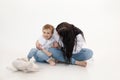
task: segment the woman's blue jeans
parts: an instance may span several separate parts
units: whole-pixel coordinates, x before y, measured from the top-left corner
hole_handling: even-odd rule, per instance
[[[80,52],[76,54],[73,54],[71,59],[71,63],[74,64],[75,64],[76,59],[78,61],[82,61],[90,59],[93,55],[93,54],[92,50],[91,50],[87,48],[82,48]],[[50,58],[46,55],[46,54],[39,50],[35,48],[31,49],[31,50],[28,55],[29,60],[33,55],[35,59],[37,62],[44,62]],[[52,53],[53,58],[57,60],[62,62],[66,62],[64,58],[63,53],[60,49],[54,48],[50,48],[48,51]]]

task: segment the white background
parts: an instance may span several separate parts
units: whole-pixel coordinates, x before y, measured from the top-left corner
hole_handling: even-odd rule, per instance
[[[120,35],[119,37],[120,31],[119,32],[120,22],[120,1],[118,0],[0,0],[0,56],[1,54],[0,63],[3,63],[0,67],[0,80],[30,80],[34,79],[38,80],[42,79],[43,80],[80,80],[78,79],[85,80],[115,80],[115,79],[119,80],[120,78],[119,76],[120,72]],[[83,68],[75,66],[69,66],[65,67],[65,65],[59,65],[58,63],[58,66],[52,67],[48,65],[41,65],[42,69],[42,71],[34,74],[30,74],[16,73],[12,73],[7,70],[6,67],[10,62],[18,57],[26,56],[31,48],[35,46],[35,42],[38,38],[41,33],[41,27],[47,23],[51,24],[56,27],[59,23],[63,22],[67,22],[71,23],[83,30],[86,39],[87,47],[91,48],[94,52],[94,57],[93,55],[94,62],[93,60],[91,64],[88,64],[87,68]]]

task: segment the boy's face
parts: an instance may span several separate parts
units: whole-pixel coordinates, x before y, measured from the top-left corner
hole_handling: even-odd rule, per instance
[[[43,37],[47,40],[51,38],[52,36],[52,31],[49,29],[44,29],[43,32]]]

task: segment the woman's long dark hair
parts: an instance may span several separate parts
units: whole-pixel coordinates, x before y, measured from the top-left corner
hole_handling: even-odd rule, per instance
[[[74,46],[78,44],[77,43],[76,37],[79,33],[80,34],[83,36],[84,39],[84,34],[83,33],[80,29],[76,27],[72,24],[70,24],[66,22],[63,22],[59,24],[56,29],[59,35],[62,40],[63,44],[64,45],[62,49],[64,57],[68,64],[69,62],[70,64],[71,60],[72,54]]]

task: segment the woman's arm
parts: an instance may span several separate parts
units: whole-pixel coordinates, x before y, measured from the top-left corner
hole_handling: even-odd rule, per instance
[[[53,44],[53,46],[51,47],[56,48],[60,48],[61,47],[57,41],[54,41]]]
[[[48,52],[46,49],[42,49],[42,50],[46,55],[51,56],[52,56],[52,53]]]
[[[83,46],[85,42],[85,41],[81,34],[79,34],[76,36],[77,40],[77,45],[74,46],[73,50],[73,54],[79,53]]]

